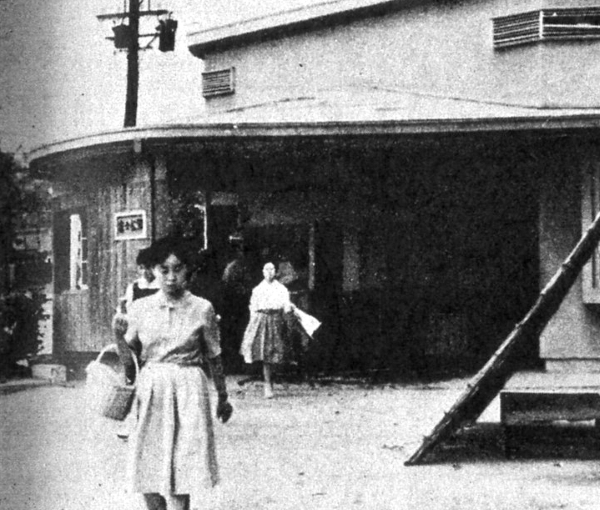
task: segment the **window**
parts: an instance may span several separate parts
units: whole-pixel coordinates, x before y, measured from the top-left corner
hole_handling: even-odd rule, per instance
[[[87,235],[84,231],[83,226],[82,219],[80,214],[71,214],[70,219],[70,289],[73,290],[87,288],[88,277],[87,258]]]
[[[600,39],[600,7],[592,7],[588,8],[572,8],[546,9],[493,18],[493,42],[494,48],[498,49],[520,45],[549,41]]]
[[[586,231],[600,211],[600,164],[590,163],[584,170],[584,177],[582,193],[582,232]],[[592,255],[582,270],[582,286],[583,302],[589,304],[600,304],[600,248],[596,248]]]
[[[202,92],[204,98],[223,95],[233,94],[235,90],[235,68],[231,68],[202,73]]]
[[[88,262],[88,248],[87,225],[86,217],[83,211],[63,211],[56,214],[54,218],[54,231],[55,283],[56,291],[60,292],[68,290],[82,290],[88,288],[89,279]]]

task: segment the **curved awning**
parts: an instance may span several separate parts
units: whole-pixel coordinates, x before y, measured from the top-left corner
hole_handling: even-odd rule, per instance
[[[140,151],[150,147],[159,148],[192,142],[300,137],[413,136],[452,133],[477,133],[509,131],[557,131],[588,130],[600,127],[600,109],[550,108],[489,102],[473,99],[442,97],[408,91],[386,90],[373,87],[322,91],[313,97],[292,97],[270,102],[251,104],[154,126],[127,128],[87,135],[41,146],[28,153],[26,159],[28,163],[37,165],[63,155],[79,153],[82,157]]]

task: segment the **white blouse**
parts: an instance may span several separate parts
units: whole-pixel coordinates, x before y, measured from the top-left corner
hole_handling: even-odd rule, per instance
[[[168,301],[162,291],[134,302],[127,316],[129,325],[124,339],[133,347],[138,340],[141,344],[141,361],[168,362],[183,365],[200,365],[206,358],[213,358],[221,354],[219,328],[215,312],[211,303],[186,291],[183,297],[175,302]]]
[[[291,304],[289,291],[285,286],[276,280],[274,280],[270,283],[264,280],[253,289],[250,301],[250,311],[255,312],[261,310],[274,310],[281,309],[285,312],[291,311]]]

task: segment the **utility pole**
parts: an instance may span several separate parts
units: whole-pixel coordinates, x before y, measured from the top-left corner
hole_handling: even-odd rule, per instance
[[[131,36],[129,39],[129,43],[127,59],[127,85],[125,109],[124,122],[124,127],[131,127],[136,125],[137,119],[138,96],[139,84],[139,46],[138,42],[139,36],[140,2],[137,0],[129,0],[129,24],[131,32]]]
[[[123,13],[114,13],[97,15],[98,20],[105,20],[110,19],[115,20],[120,19],[122,23],[113,27],[114,36],[106,39],[113,40],[116,48],[127,51],[127,83],[124,122],[124,127],[136,127],[137,119],[139,80],[139,56],[140,48],[138,40],[142,37],[152,37],[146,48],[149,48],[151,43],[156,37],[160,38],[159,51],[174,51],[174,37],[177,26],[177,22],[169,18],[165,21],[159,21],[158,33],[140,34],[140,18],[147,16],[170,16],[170,12],[164,9],[151,10],[150,0],[148,0],[148,7],[145,11],[140,8],[144,0],[129,0],[128,9],[126,9],[125,0]],[[123,23],[128,18],[128,24]]]

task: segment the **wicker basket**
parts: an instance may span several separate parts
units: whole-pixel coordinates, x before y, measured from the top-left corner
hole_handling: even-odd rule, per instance
[[[93,411],[105,417],[120,421],[124,420],[130,410],[133,400],[135,389],[135,384],[128,385],[124,382],[125,378],[123,374],[120,374],[108,365],[101,362],[102,357],[109,351],[117,352],[117,348],[116,344],[110,344],[101,350],[96,360],[90,363],[86,369],[87,374],[86,383],[87,400]],[[133,356],[136,372],[136,381],[139,371],[139,367],[135,356]]]

